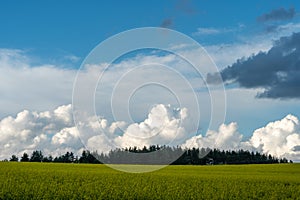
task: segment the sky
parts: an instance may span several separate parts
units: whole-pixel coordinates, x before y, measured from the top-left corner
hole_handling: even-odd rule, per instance
[[[300,3],[296,1],[209,1],[178,0],[170,1],[65,1],[2,1],[0,8],[0,94],[0,159],[8,158],[12,153],[20,155],[38,148],[49,154],[58,154],[68,150],[78,153],[85,147],[106,152],[113,147],[138,146],[149,145],[153,143],[200,147],[204,146],[231,149],[243,148],[287,157],[294,160],[300,160],[300,66]],[[101,51],[101,43],[121,32],[144,27],[154,27],[165,28],[180,32],[191,39],[178,41],[168,48],[174,52],[151,50],[141,50],[123,55],[112,63],[110,70],[104,70],[106,63],[105,57],[111,56],[124,47],[134,46],[142,36],[131,37],[124,43],[116,43],[105,51]],[[92,103],[86,98],[94,95],[96,100],[95,110],[96,116],[78,115],[74,110],[78,112],[90,107]],[[201,77],[193,70],[189,62],[182,60],[175,52],[203,67]],[[196,49],[183,41],[197,41],[205,50]],[[80,83],[91,89],[97,83],[96,89],[91,93],[84,87],[76,87]],[[85,127],[77,125],[84,117]],[[99,80],[99,71],[105,72],[103,78]],[[214,106],[218,113],[209,113]],[[100,132],[106,135],[105,139],[101,138]],[[97,63],[93,59],[93,55],[97,55]],[[152,81],[163,84],[148,84]]]

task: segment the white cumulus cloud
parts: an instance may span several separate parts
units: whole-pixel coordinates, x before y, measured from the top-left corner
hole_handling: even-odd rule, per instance
[[[299,119],[292,115],[288,115],[280,120],[273,122],[268,123],[265,127],[260,128],[254,131],[253,135],[248,143],[256,149],[265,153],[274,155],[280,157],[285,156],[291,158],[295,158],[298,156],[299,160],[300,153],[297,148],[300,146],[300,128]]]
[[[156,104],[149,112],[148,116],[142,121],[138,123],[128,123],[121,121],[112,122],[111,124],[105,119],[89,119],[89,128],[82,129],[82,134],[86,134],[91,136],[81,135],[88,149],[96,150],[99,152],[107,152],[112,149],[117,148],[133,147],[134,146],[141,148],[144,146],[154,145],[164,145],[173,146],[180,145],[193,134],[195,127],[190,121],[188,112],[186,108],[178,109],[180,108],[174,108],[170,105]],[[91,130],[94,134],[90,134]]]
[[[143,122],[139,123],[134,123],[129,125],[122,136],[118,136],[115,140],[118,145],[122,147],[135,146],[139,147],[148,146],[154,144],[164,145],[168,145],[172,146],[181,144],[186,137],[191,135],[192,127],[187,120],[189,120],[186,108],[180,109],[174,109],[169,105],[165,105],[159,104],[152,108],[147,118]]]
[[[71,105],[63,105],[52,111],[38,112],[31,112],[27,110],[18,113],[16,117],[11,116],[4,118],[0,121],[0,159],[6,158],[13,154],[21,155],[25,151],[27,152],[35,150],[42,150],[46,153],[56,153],[54,154],[64,152],[65,148],[76,147],[71,149],[76,152],[76,148],[83,148],[80,145],[79,135],[77,129],[74,127],[73,122]],[[64,149],[59,149],[63,147]]]
[[[128,124],[122,121],[117,121],[110,123],[105,118],[90,117],[86,126],[93,130],[95,134],[80,132],[78,130],[73,122],[73,118],[71,105],[62,105],[52,111],[38,112],[25,110],[19,113],[14,117],[11,116],[3,118],[0,122],[0,159],[7,158],[13,154],[20,156],[24,152],[30,153],[34,150],[42,150],[46,155],[51,154],[55,156],[66,152],[67,151],[72,151],[78,154],[84,148],[101,152],[107,152],[112,149],[119,147],[135,146],[140,147],[147,146],[152,144],[167,145],[175,145],[180,144],[187,138],[194,128],[190,123],[186,108],[176,109],[169,105],[158,104],[152,108],[146,119],[139,123],[134,123]]]
[[[200,135],[192,137],[185,142],[182,146],[190,148],[192,147],[207,148],[217,148],[225,150],[230,150],[243,149],[272,155],[280,158],[284,157],[295,160],[300,160],[300,128],[299,119],[294,116],[289,114],[282,119],[277,121],[268,123],[266,126],[255,130],[251,138],[247,141],[242,141],[243,136],[238,130],[237,123],[223,124],[219,127],[218,131],[208,130],[205,136]]]
[[[242,134],[239,133],[237,123],[231,123],[227,125],[225,124],[220,125],[218,131],[208,130],[205,136],[199,135],[193,137],[187,140],[183,145],[183,147],[192,148],[192,147],[203,148],[217,148],[226,150],[230,150],[239,149],[240,147],[241,142],[242,138]]]
[[[248,141],[243,141],[243,136],[238,130],[238,126],[235,122],[220,125],[218,130],[208,130],[205,135],[195,135],[195,128],[191,121],[189,113],[186,108],[174,108],[169,105],[158,104],[149,111],[148,117],[139,123],[127,123],[123,121],[119,121],[109,122],[106,118],[90,117],[86,126],[93,130],[94,134],[85,133],[78,130],[73,122],[73,118],[71,105],[63,105],[51,111],[39,112],[25,110],[19,113],[14,117],[11,116],[3,118],[0,122],[0,159],[8,158],[13,154],[20,156],[24,152],[30,153],[34,150],[42,150],[45,155],[51,154],[55,156],[70,150],[79,155],[84,148],[101,152],[107,152],[115,148],[122,148],[135,146],[140,147],[152,145],[165,145],[174,146],[181,145],[182,147],[217,148],[225,150],[247,149],[273,155],[279,157],[284,157],[295,160],[300,160],[300,125],[299,120],[296,116],[288,115],[280,120],[268,123],[265,127],[260,128],[254,131],[252,136]]]

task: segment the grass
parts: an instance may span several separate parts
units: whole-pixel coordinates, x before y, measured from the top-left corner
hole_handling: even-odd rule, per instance
[[[249,165],[230,165],[208,166],[169,166],[158,171],[148,173],[132,174],[114,170],[104,165],[66,164],[44,163],[22,163],[0,162],[0,199],[300,199],[300,164]]]

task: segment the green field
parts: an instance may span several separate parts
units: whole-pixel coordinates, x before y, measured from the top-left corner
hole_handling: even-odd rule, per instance
[[[104,165],[81,164],[25,163],[0,162],[0,199],[250,199],[300,199],[300,164],[249,165],[195,166],[170,166],[155,172],[135,174],[127,173],[116,171]]]

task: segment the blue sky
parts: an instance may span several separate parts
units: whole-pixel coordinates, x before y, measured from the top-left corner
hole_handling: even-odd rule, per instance
[[[161,1],[155,0],[153,1],[111,1],[109,2],[95,1],[84,2],[80,1],[28,1],[24,2],[20,1],[9,1],[1,2],[0,13],[1,32],[0,45],[6,48],[29,49],[35,54],[49,58],[57,59],[61,53],[66,53],[73,54],[80,57],[85,57],[91,49],[95,47],[98,43],[113,35],[126,30],[139,27],[152,26],[160,26],[164,20],[171,20],[169,27],[191,36],[203,44],[235,42],[237,33],[224,37],[197,37],[192,34],[200,27],[210,27],[224,29],[235,29],[240,25],[245,25],[246,29],[245,34],[258,30],[260,25],[256,21],[257,17],[273,9],[282,7],[287,8],[294,7],[297,11],[299,8],[297,1],[253,1],[249,2],[233,1],[229,2],[221,1]]]
[[[10,120],[9,116],[17,118],[24,109],[34,112],[51,111],[62,105],[69,105],[72,101],[72,89],[77,71],[86,57],[99,43],[116,34],[131,29],[143,27],[163,27],[178,31],[190,37],[202,45],[215,62],[226,85],[226,93],[227,99],[225,125],[235,121],[238,127],[238,131],[244,135],[244,141],[250,139],[258,128],[264,127],[270,122],[283,119],[289,114],[300,117],[300,86],[299,70],[297,58],[300,38],[299,34],[300,30],[300,2],[296,1],[206,1],[187,0],[145,1],[65,1],[1,1],[0,6],[0,22],[1,26],[0,39],[0,92],[2,96],[0,103],[0,119],[3,119],[0,125],[0,131],[3,124]],[[155,57],[148,55],[137,57],[133,54],[129,54],[125,59],[132,58],[132,63],[141,64],[148,59],[160,61],[165,64],[171,64],[179,68],[176,64],[177,60],[162,54]],[[140,123],[145,119],[150,108],[139,107],[133,111],[134,117]],[[118,63],[127,66],[129,60],[125,60]],[[113,71],[112,77],[116,75],[118,71]],[[93,65],[89,70],[94,73]],[[144,90],[136,94],[145,94]],[[195,52],[189,51],[190,57]],[[115,80],[107,76],[107,80]],[[105,112],[97,114],[105,116]],[[134,39],[127,42],[135,43]],[[150,100],[153,104],[153,99],[147,96]],[[207,124],[201,130],[206,130]],[[290,116],[288,120],[295,120]],[[298,135],[300,130],[295,129]]]

